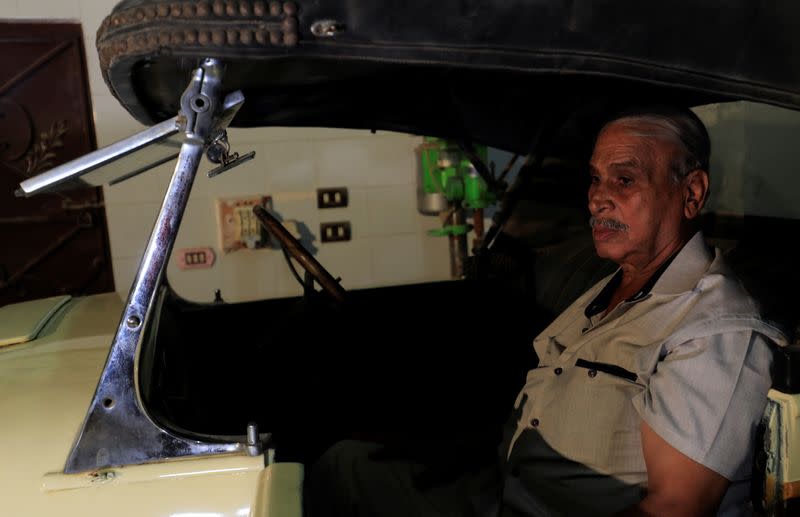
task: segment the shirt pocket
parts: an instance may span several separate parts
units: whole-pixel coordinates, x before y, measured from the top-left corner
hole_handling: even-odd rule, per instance
[[[633,383],[638,383],[639,379],[638,375],[634,372],[626,369],[621,366],[615,364],[591,361],[578,358],[574,366],[581,368],[586,368],[588,377],[595,377],[598,372],[602,372],[613,377],[626,380]]]
[[[573,367],[565,390],[549,420],[557,422],[556,426],[548,431],[547,440],[557,445],[556,449],[564,452],[567,457],[601,472],[615,474],[623,472],[636,472],[643,468],[640,437],[640,419],[631,400],[644,389],[635,372],[618,365],[578,359]]]

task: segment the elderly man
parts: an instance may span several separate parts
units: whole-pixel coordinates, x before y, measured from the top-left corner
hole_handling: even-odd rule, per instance
[[[588,197],[593,239],[598,254],[619,264],[617,272],[588,290],[541,333],[532,343],[540,360],[537,368],[529,372],[504,435],[498,475],[484,471],[420,493],[413,481],[419,467],[412,463],[376,460],[368,445],[342,444],[329,451],[311,472],[313,517],[324,512],[339,515],[709,515],[739,515],[747,509],[755,427],[764,408],[770,383],[771,345],[785,342],[779,331],[759,318],[757,307],[725,265],[719,251],[709,249],[694,225],[709,194],[709,138],[701,121],[688,110],[658,107],[626,112],[605,125],[597,137],[590,165],[591,184]]]

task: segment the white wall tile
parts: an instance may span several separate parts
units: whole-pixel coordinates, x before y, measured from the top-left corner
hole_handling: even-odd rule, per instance
[[[293,220],[298,222],[301,233],[301,243],[315,255],[320,245],[319,225],[321,215],[316,203],[316,194],[312,192],[300,192],[298,193],[277,193],[273,198],[273,209],[280,220]]]
[[[347,186],[353,188],[368,186],[399,185],[415,184],[415,168],[414,140],[406,137],[381,137],[373,136],[369,138],[320,140],[314,140],[314,156],[316,161],[317,181],[320,186]]]
[[[340,242],[321,243],[319,254],[315,258],[329,271],[334,278],[341,278],[341,285],[346,289],[352,289],[368,287],[373,284],[371,249],[370,240],[363,239]]]
[[[235,169],[226,172],[221,175],[210,178],[206,175],[211,170],[218,166],[210,162],[205,158],[201,162],[194,181],[190,198],[190,204],[193,197],[213,197],[218,195],[215,191],[219,184],[229,182],[229,178],[225,176],[228,172],[235,173]],[[174,171],[176,161],[168,165],[169,171],[166,175],[166,183],[168,184]]]
[[[422,235],[411,234],[380,237],[374,237],[370,238],[374,285],[390,285],[442,280],[450,279],[450,271],[448,245],[447,239]]]
[[[308,191],[315,190],[316,184],[314,170],[314,161],[312,153],[312,145],[310,141],[299,140],[290,142],[272,143],[263,144],[261,155],[256,157],[260,172],[268,178],[272,188],[277,192]]]
[[[417,159],[414,149],[422,140],[403,135],[390,136],[392,137],[377,138],[372,141],[367,141],[362,144],[368,146],[371,161],[374,165],[367,177],[369,186],[409,185],[416,184],[416,167]]]
[[[276,274],[273,283],[267,286],[264,292],[264,297],[275,298],[285,298],[302,296],[303,290],[300,284],[294,277],[291,272],[281,251],[277,250],[275,254],[279,257],[273,262]],[[299,275],[303,278],[304,274],[303,269],[296,261],[292,261]]]
[[[165,166],[163,165],[155,169],[147,171],[117,184],[104,186],[104,199],[107,204],[124,204],[148,202],[156,203],[160,203],[163,198],[166,186],[161,180],[166,174]]]
[[[84,44],[87,66],[88,77],[90,86],[90,91],[93,96],[109,95],[110,92],[102,77],[98,55],[94,43],[94,39],[88,37],[84,33]]]
[[[18,3],[18,15],[22,17],[29,18],[62,19],[79,19],[81,14],[79,0],[40,1],[24,0]]]
[[[18,5],[17,0],[0,0],[0,18],[11,18],[19,16]]]
[[[305,136],[306,128],[264,127],[240,128],[232,127],[227,129],[229,139],[234,147],[239,146],[245,146],[250,143],[259,144],[267,142],[278,142],[295,141],[309,138]],[[247,98],[245,98],[245,105],[247,102]]]
[[[157,215],[160,205],[155,203],[113,203],[106,205],[106,210],[111,248],[111,254],[114,259],[123,258],[139,257],[143,252]]]
[[[314,220],[318,220],[318,210],[316,207],[316,192],[308,191],[302,191],[300,192],[276,192],[273,197],[273,205],[276,211],[285,217],[291,219],[295,219],[299,217],[303,220],[309,218]]]
[[[449,248],[449,241],[447,237],[435,237],[422,234],[420,237],[421,245],[421,269],[423,272],[423,278],[430,280],[442,280],[451,279],[451,272]],[[472,237],[468,237],[468,247],[471,245]]]
[[[369,130],[355,129],[325,128],[305,128],[304,133],[305,137],[317,140],[344,139],[372,139],[376,137],[378,133],[373,133]],[[392,134],[390,133],[380,133],[383,134]]]
[[[210,197],[233,197],[255,195],[268,195],[272,192],[271,179],[264,172],[263,160],[259,160],[259,155],[263,155],[261,146],[247,146],[247,151],[241,150],[241,155],[255,149],[257,158],[243,163],[212,178],[207,178],[207,172],[217,166],[204,159],[203,172],[198,172],[195,189],[198,194],[203,193]],[[237,148],[233,150],[240,152]]]
[[[346,186],[350,188],[366,187],[369,183],[368,177],[378,165],[374,161],[375,156],[370,153],[371,140],[366,142],[354,139],[345,139],[341,140],[313,141],[313,153],[317,175],[317,184],[322,187]]]
[[[119,0],[79,0],[80,14],[84,29],[84,37],[93,43],[86,49],[94,49],[94,43],[97,31],[104,18],[109,15],[116,4]]]
[[[215,254],[220,255],[217,223],[216,218],[216,204],[214,200],[207,198],[195,198],[187,206],[181,223],[176,241],[175,248],[198,247],[211,247],[215,249]]]
[[[367,200],[369,224],[368,235],[372,236],[411,233],[417,232],[416,199],[416,193],[414,187],[408,186],[376,188],[367,190]]]
[[[281,253],[277,250],[266,249],[262,250],[240,250],[222,255],[220,262],[222,270],[222,298],[228,302],[237,302],[261,299],[267,297],[277,283],[276,279],[282,265],[283,258]]]
[[[98,146],[103,147],[134,134],[143,130],[144,126],[134,119],[120,104],[116,99],[110,95],[96,95],[92,98],[94,113],[95,125],[97,136]]]
[[[410,283],[415,283],[425,276],[423,268],[423,255],[421,239],[418,235],[408,234],[410,235],[399,235],[374,237],[370,238],[373,276],[376,285],[390,285]]]
[[[131,257],[129,258],[113,258],[113,262],[112,266],[114,275],[115,289],[125,301],[129,292],[140,262],[140,257]]]

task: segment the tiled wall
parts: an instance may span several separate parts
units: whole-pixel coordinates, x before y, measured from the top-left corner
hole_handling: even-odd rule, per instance
[[[800,204],[797,203],[795,193],[800,185],[800,177],[797,173],[797,164],[800,160],[800,147],[791,143],[800,130],[800,113],[782,108],[748,102],[735,102],[701,107],[696,111],[707,127],[712,140],[711,169],[711,193],[708,209],[713,212],[737,215],[745,214],[795,219],[800,219]]]
[[[255,160],[210,180],[203,174],[208,168],[205,164],[197,178],[175,248],[210,245],[217,253],[217,264],[206,270],[180,271],[172,260],[167,275],[172,285],[186,298],[209,302],[218,288],[227,301],[298,295],[301,289],[289,272],[281,253],[275,250],[238,251],[223,256],[218,245],[215,206],[216,198],[252,194],[272,195],[274,210],[284,219],[301,221],[314,237],[306,240],[316,252],[316,257],[348,288],[406,283],[450,278],[447,239],[426,236],[426,231],[440,225],[438,218],[420,215],[416,210],[415,183],[416,166],[414,148],[421,140],[406,135],[325,129],[267,128],[229,131],[234,151],[257,151]],[[143,128],[111,96],[101,77],[94,42],[96,29],[117,1],[113,0],[0,0],[0,18],[52,18],[80,20],[83,26],[98,143],[102,147]],[[163,167],[105,190],[116,289],[126,295],[171,174],[171,165]],[[346,208],[320,210],[316,206],[317,187],[348,187],[350,202]],[[350,220],[353,234],[350,242],[319,243],[320,222]]]

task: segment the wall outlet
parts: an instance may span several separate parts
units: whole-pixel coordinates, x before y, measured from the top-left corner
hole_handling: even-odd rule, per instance
[[[322,209],[325,208],[335,208],[348,206],[348,191],[346,187],[340,187],[336,188],[323,188],[317,189],[318,208]]]
[[[341,222],[321,223],[320,229],[321,241],[324,242],[328,242],[347,241],[351,240],[351,227],[350,222],[344,221],[346,222]]]

